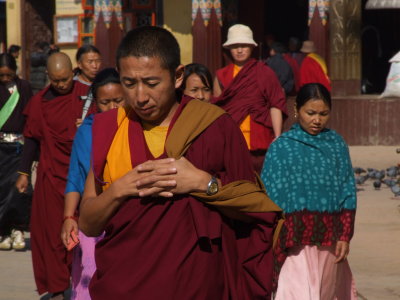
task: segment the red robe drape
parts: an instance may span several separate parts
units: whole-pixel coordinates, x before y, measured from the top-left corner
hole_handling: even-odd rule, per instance
[[[325,86],[328,90],[329,91],[331,91],[331,84],[328,76],[324,73],[323,69],[319,63],[314,59],[308,56],[306,56],[303,61],[300,67],[300,87],[306,84],[311,83],[319,83]]]
[[[223,299],[242,300],[267,299],[271,291],[272,261],[271,246],[275,213],[254,213],[252,217],[259,218],[259,223],[247,224],[224,217],[214,208],[188,195],[180,195],[171,199],[159,198],[138,199],[132,198],[125,201],[106,225],[104,239],[97,244],[95,253],[97,269],[90,284],[90,293],[93,300],[118,299],[156,300],[161,299],[170,300]],[[239,180],[254,180],[254,175],[245,141],[237,126],[228,115],[224,114],[215,121],[195,140],[184,156],[197,167],[219,177],[223,184]],[[106,157],[117,128],[117,110],[95,115],[93,130],[93,168],[95,177],[101,180]],[[132,115],[129,126],[129,139],[131,152],[132,168],[138,164],[153,158],[145,142],[140,122]],[[188,100],[183,100],[170,126],[172,126]]]
[[[234,79],[233,76],[233,63],[217,71],[216,75],[220,83],[223,90],[221,95],[211,101],[226,110],[232,117],[239,126],[249,114],[251,118],[250,131],[250,150],[266,150],[274,138],[270,113],[270,108],[275,107],[281,110],[285,119],[287,115],[286,99],[282,88],[274,72],[265,64],[254,59],[250,59],[242,68]]]
[[[88,87],[74,80],[73,89],[71,93],[48,100],[43,97],[50,87],[48,87],[36,94],[29,103],[24,112],[27,118],[23,136],[35,139],[40,143],[40,155],[36,182],[33,197],[31,219],[31,244],[33,267],[38,293],[64,291],[70,286],[70,276],[69,267],[71,256],[66,250],[60,239],[60,234],[63,221],[64,199],[64,194],[73,140],[77,128],[75,124],[77,118],[81,118],[84,101],[80,100],[79,96],[87,95]]]

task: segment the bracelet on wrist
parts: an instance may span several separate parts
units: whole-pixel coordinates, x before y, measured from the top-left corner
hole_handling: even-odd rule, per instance
[[[28,176],[28,177],[31,176],[27,173],[21,171],[17,171],[18,174]]]
[[[76,221],[78,221],[78,217],[76,216],[64,216],[63,221],[64,222],[68,219],[72,219]]]

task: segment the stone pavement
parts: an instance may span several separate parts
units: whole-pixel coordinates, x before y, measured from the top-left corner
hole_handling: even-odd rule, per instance
[[[351,250],[349,261],[355,278],[360,300],[400,300],[400,197],[394,198],[388,188],[384,187],[380,190],[374,190],[371,181],[367,181],[358,194],[358,209],[356,219],[355,235],[351,243]],[[24,252],[6,251],[0,251],[0,300],[14,300],[49,299],[45,296],[39,297],[35,290],[31,260],[31,252],[28,250]],[[386,168],[400,161],[400,156],[395,153],[396,147],[374,147],[350,147],[353,165],[363,167]]]

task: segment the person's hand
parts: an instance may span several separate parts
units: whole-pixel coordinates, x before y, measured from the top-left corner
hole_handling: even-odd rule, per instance
[[[335,252],[336,257],[335,263],[338,263],[344,261],[347,257],[349,253],[349,243],[345,241],[337,241]]]
[[[169,184],[169,189],[166,190],[171,193],[170,197],[174,194],[183,194],[193,192],[206,192],[208,184],[211,178],[211,175],[197,168],[185,158],[183,157],[178,160],[172,161],[167,167],[168,170],[174,170],[176,171],[165,176],[164,175],[158,176],[152,176],[141,178],[143,179],[138,180],[137,185],[140,190],[140,196],[148,196],[148,192],[150,192],[155,188],[168,188],[165,184]],[[157,172],[165,174],[166,170],[156,168]]]
[[[193,192],[206,192],[209,183],[212,177],[210,174],[204,171],[197,168],[189,161],[185,157],[181,157],[178,161],[177,159],[174,164],[177,170],[175,178],[177,184],[176,188],[172,189],[171,192],[179,194],[183,194]]]
[[[20,174],[19,177],[18,177],[15,185],[17,189],[20,193],[25,193],[27,190],[29,183],[29,176],[22,174]]]
[[[70,235],[70,234],[73,230],[77,236],[78,234],[78,225],[76,221],[76,220],[67,218],[65,221],[64,221],[61,232],[61,239],[63,243],[66,248],[69,243],[71,238]]]
[[[138,196],[142,197],[153,196],[171,197],[174,195],[169,190],[176,186],[176,181],[170,176],[176,173],[176,168],[174,168],[172,164],[175,160],[171,158],[148,161],[138,166],[113,183],[112,187],[115,192],[115,198],[123,199],[128,196]]]
[[[79,127],[82,123],[84,121],[80,118],[77,118],[79,119],[76,119],[75,125],[77,126],[75,127]]]

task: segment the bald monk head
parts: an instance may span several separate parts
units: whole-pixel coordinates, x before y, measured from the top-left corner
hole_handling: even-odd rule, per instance
[[[73,87],[73,71],[72,64],[70,58],[66,54],[61,52],[57,52],[52,54],[47,61],[47,71],[51,86],[54,90],[60,94],[64,95],[70,93]]]

